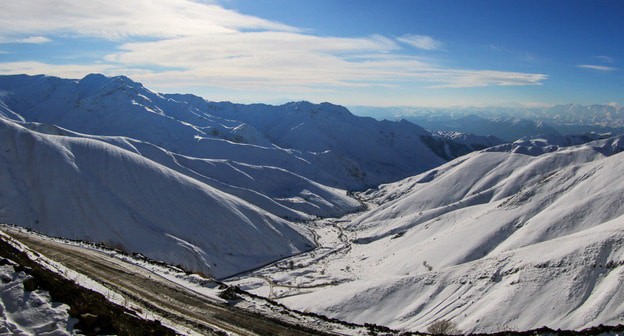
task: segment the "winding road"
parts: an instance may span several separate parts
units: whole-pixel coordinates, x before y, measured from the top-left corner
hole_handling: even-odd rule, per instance
[[[212,335],[222,335],[226,332],[233,335],[330,335],[328,334],[263,316],[259,314],[221,303],[168,280],[150,271],[95,250],[43,238],[36,235],[2,226],[3,232],[44,256],[90,278],[125,297],[140,306],[177,324],[201,334]]]

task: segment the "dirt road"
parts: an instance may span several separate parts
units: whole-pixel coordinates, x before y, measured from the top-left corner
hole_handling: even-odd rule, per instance
[[[217,334],[222,331],[237,335],[327,335],[307,328],[292,325],[220,303],[161,277],[145,269],[125,262],[97,251],[42,238],[36,235],[7,228],[1,228],[5,233],[18,240],[30,248],[63,265],[87,276],[133,301],[148,310],[197,332],[208,335]]]

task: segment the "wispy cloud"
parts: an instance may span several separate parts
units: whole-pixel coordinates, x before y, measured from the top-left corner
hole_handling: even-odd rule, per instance
[[[404,44],[423,50],[442,50],[444,43],[424,35],[405,35],[395,39],[379,35],[346,38],[314,35],[296,27],[242,14],[211,4],[182,0],[124,1],[80,1],[62,0],[54,1],[33,0],[29,1],[6,1],[0,14],[0,27],[9,27],[0,31],[0,39],[26,39],[34,36],[95,37],[118,43],[117,50],[112,51],[97,64],[55,65],[44,62],[24,62],[0,63],[0,73],[43,73],[76,78],[91,72],[131,75],[149,85],[173,86],[208,86],[243,89],[294,91],[321,90],[343,87],[397,86],[418,83],[435,88],[481,87],[486,86],[539,85],[549,77],[543,74],[450,68],[431,57],[426,58],[406,52]]]
[[[0,24],[3,28],[0,34],[4,37],[35,34],[44,35],[59,33],[80,36],[100,37],[112,40],[134,37],[172,38],[174,37],[221,33],[230,33],[242,30],[254,30],[297,31],[297,28],[228,10],[216,5],[199,3],[186,0],[125,1],[119,0],[106,1],[102,0],[81,1],[69,0],[48,1],[44,0],[33,0],[31,1],[3,1],[3,9],[0,13]]]
[[[612,57],[608,56],[596,56],[594,57],[605,63],[614,63],[615,61],[616,60]]]
[[[443,43],[429,36],[423,35],[417,35],[407,34],[397,38],[397,40],[416,48],[426,50],[432,51],[437,50],[442,50],[444,46]]]
[[[35,44],[39,44],[48,43],[52,41],[51,39],[43,36],[31,36],[24,38],[20,38],[9,42],[16,43]]]
[[[72,65],[74,64],[65,65],[49,64],[40,62],[26,61],[19,62],[0,62],[0,73],[7,74],[44,74],[52,76],[56,76],[70,78],[81,78],[90,73],[122,74],[119,70],[110,65],[104,64]]]
[[[489,71],[470,71],[462,70],[462,71],[449,72],[450,77],[446,84],[434,85],[435,88],[457,88],[480,87],[495,85],[496,86],[513,86],[536,85],[541,85],[544,80],[548,79],[548,76],[544,74],[531,74],[515,72]]]
[[[598,71],[609,72],[618,70],[618,68],[607,66],[598,65],[584,64],[580,64],[582,65],[577,65],[577,67],[585,69],[595,70]]]

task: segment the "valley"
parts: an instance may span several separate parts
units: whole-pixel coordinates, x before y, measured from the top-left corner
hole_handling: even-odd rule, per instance
[[[301,254],[227,281],[253,293],[271,297],[292,308],[309,310],[356,323],[374,323],[401,330],[423,330],[440,318],[454,321],[459,329],[469,333],[529,330],[545,326],[555,329],[582,329],[594,326],[597,318],[611,325],[622,323],[620,282],[623,276],[622,191],[619,181],[621,154],[602,156],[621,143],[619,139],[610,139],[534,157],[518,154],[483,152],[474,153],[429,172],[359,195],[370,205],[367,211],[338,219],[321,220],[314,225],[320,248]]]
[[[273,0],[152,0],[146,1],[0,0],[0,336],[291,336],[624,336],[624,81],[624,2],[620,0],[395,0],[391,1]]]
[[[390,122],[355,116],[343,107],[326,103],[293,102],[278,106],[208,101],[197,96],[155,93],[128,78],[91,74],[77,81],[47,76],[0,76],[0,222],[17,226],[2,229],[29,247],[100,284],[112,298],[116,295],[181,333],[284,334],[422,333],[438,321],[446,321],[465,334],[539,330],[587,330],[602,324],[615,327],[624,323],[624,293],[619,285],[624,274],[623,136],[612,134],[547,134],[506,142],[494,137],[428,130],[406,121]],[[158,261],[158,267],[135,260],[131,255]]]

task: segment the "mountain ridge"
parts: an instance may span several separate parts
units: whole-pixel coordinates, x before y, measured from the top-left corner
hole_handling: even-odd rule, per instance
[[[0,135],[3,141],[1,182],[2,190],[0,220],[56,236],[97,241],[162,260],[219,277],[259,265],[312,247],[312,243],[303,229],[276,217],[242,200],[130,152],[96,140],[47,135],[30,131],[14,123],[0,119]]]
[[[474,150],[471,144],[459,143],[432,134],[413,124],[381,122],[353,115],[343,107],[327,103],[317,105],[306,102],[295,102],[277,106],[261,104],[243,105],[226,102],[210,102],[192,95],[164,94],[155,93],[126,77],[109,77],[93,74],[79,80],[66,80],[54,77],[17,75],[3,76],[0,82],[3,104],[10,109],[4,115],[15,120],[18,114],[22,121],[51,123],[77,132],[96,135],[124,136],[148,142],[180,154],[198,157],[229,158],[224,152],[238,153],[233,149],[247,143],[264,147],[263,151],[275,156],[270,162],[286,162],[281,167],[328,186],[356,190],[412,175]],[[440,144],[450,144],[453,149],[450,153],[436,151],[439,145],[431,146],[431,139]],[[323,168],[312,171],[301,164],[305,160]],[[267,165],[269,161],[256,160],[245,163]],[[246,155],[247,159],[264,155]],[[242,160],[240,156],[230,158],[238,161]]]

